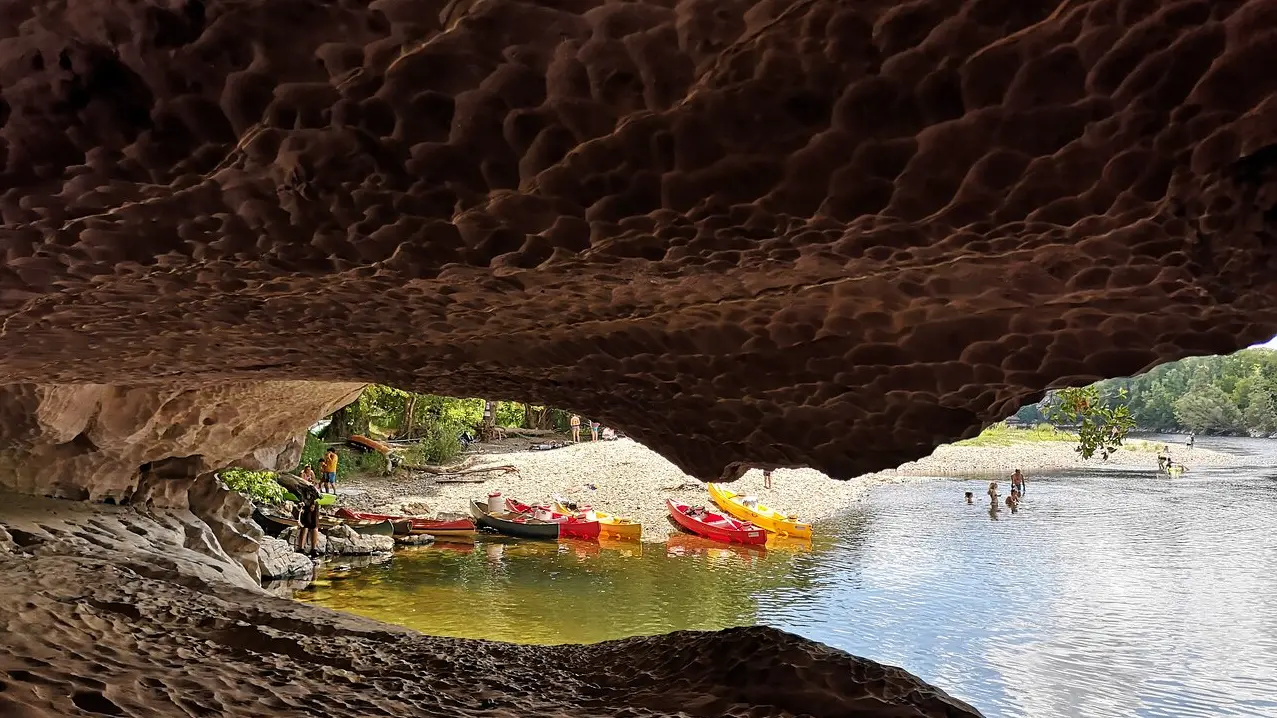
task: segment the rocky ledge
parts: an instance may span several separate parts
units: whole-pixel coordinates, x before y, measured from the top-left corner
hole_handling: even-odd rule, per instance
[[[0,510],[0,625],[6,634],[0,653],[0,715],[41,718],[84,714],[124,716],[189,715],[311,717],[566,715],[589,717],[849,716],[975,718],[978,712],[900,669],[876,664],[772,629],[750,628],[711,633],[681,633],[585,646],[523,646],[432,637],[264,594],[238,563],[195,544],[172,515],[148,515],[135,508],[92,508],[71,502],[23,501],[27,511]]]

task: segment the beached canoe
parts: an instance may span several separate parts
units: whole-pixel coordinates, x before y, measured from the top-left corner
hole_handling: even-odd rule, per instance
[[[709,511],[701,507],[692,507],[667,498],[667,506],[672,520],[681,528],[687,531],[716,541],[749,545],[765,545],[767,538],[767,531],[747,521],[741,521]]]
[[[355,448],[367,451],[375,451],[384,455],[388,454],[392,451],[392,447],[384,443],[362,435],[353,435],[346,440]]]
[[[812,532],[810,524],[799,522],[796,516],[784,514],[760,503],[755,499],[739,495],[715,483],[709,483],[707,487],[713,502],[734,518],[750,522],[772,533],[797,538],[811,538]]]
[[[508,513],[526,516],[531,516],[541,520],[560,524],[559,538],[586,540],[597,540],[600,534],[601,526],[599,520],[578,516],[572,513],[564,513],[556,511],[547,506],[531,506],[506,497],[504,502]]]
[[[299,522],[295,519],[268,514],[256,508],[254,508],[252,517],[267,536],[274,537],[278,537],[285,529],[298,526]]]
[[[395,535],[430,534],[441,540],[448,538],[473,538],[476,531],[475,521],[469,518],[447,519],[430,519],[359,512],[344,507],[335,511],[338,518],[379,521],[390,520],[395,526]]]
[[[358,533],[364,535],[395,536],[395,526],[394,522],[387,520],[376,521],[374,520],[358,520],[342,519],[337,522],[348,526]]]
[[[591,507],[585,506],[574,509],[556,501],[552,507],[555,512],[585,517],[592,511],[600,526],[600,538],[606,539],[640,541],[642,536],[642,526],[640,522],[626,517],[619,517]]]
[[[480,525],[506,535],[521,538],[558,540],[560,531],[560,523],[544,521],[529,516],[509,512],[497,514],[489,513],[485,503],[477,500],[471,502],[470,509],[475,521]]]

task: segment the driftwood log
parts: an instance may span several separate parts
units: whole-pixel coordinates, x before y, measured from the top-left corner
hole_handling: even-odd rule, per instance
[[[457,466],[447,467],[432,465],[420,465],[402,464],[403,468],[416,471],[438,475],[449,475],[454,476],[499,471],[507,473],[518,471],[517,467],[510,465],[493,465],[469,467],[467,462]]]

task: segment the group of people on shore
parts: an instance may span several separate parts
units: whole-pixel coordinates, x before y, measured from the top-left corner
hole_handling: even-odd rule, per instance
[[[590,441],[607,440],[611,440],[616,438],[615,433],[612,429],[602,427],[599,421],[589,420],[588,425],[591,437]],[[579,443],[581,440],[581,434],[582,418],[576,414],[572,414],[569,421],[573,443]]]
[[[1021,470],[1016,468],[1010,478],[1012,488],[1010,493],[1005,499],[1005,504],[1012,512],[1016,512],[1027,487],[1027,482]],[[996,511],[999,505],[999,485],[998,481],[991,481],[986,494],[990,497],[990,512]],[[973,504],[974,493],[968,490],[965,494],[966,504]]]
[[[317,477],[310,464],[304,465],[301,475],[301,479],[315,486],[321,494],[326,493],[336,494],[336,481],[339,456],[331,446],[325,453],[320,462],[321,473]]]

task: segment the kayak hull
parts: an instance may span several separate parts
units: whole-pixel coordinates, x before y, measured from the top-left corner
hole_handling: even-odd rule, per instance
[[[578,517],[571,513],[564,513],[555,511],[546,507],[535,507],[507,498],[504,503],[509,514],[532,517],[536,508],[544,508],[549,509],[551,514],[549,522],[559,525],[559,538],[575,539],[590,541],[598,539],[601,529],[600,522],[596,520],[589,520]]]
[[[625,541],[640,541],[642,537],[642,524],[634,520],[622,517],[618,517],[602,511],[594,509],[600,528],[600,538]],[[578,512],[557,502],[552,507],[557,512],[570,515],[578,513]]]
[[[727,543],[738,543],[744,545],[765,545],[767,538],[767,531],[746,521],[741,521],[703,510],[700,515],[693,515],[693,507],[675,502],[671,499],[667,499],[667,506],[672,520],[681,528],[691,533],[716,541]]]
[[[738,494],[711,482],[707,487],[711,498],[717,506],[736,519],[747,521],[774,534],[802,539],[810,539],[812,535],[811,525],[800,522],[762,504],[752,507],[743,503]]]
[[[337,500],[337,496],[334,494],[321,494],[317,502],[318,506],[330,506],[335,504]],[[300,501],[297,496],[290,492],[284,492],[284,499],[298,504]]]
[[[560,533],[560,524],[540,521],[535,518],[507,513],[503,515],[492,514],[487,511],[486,505],[479,501],[472,501],[470,505],[471,514],[479,525],[493,530],[502,534],[518,538],[558,540]]]

